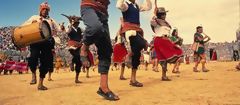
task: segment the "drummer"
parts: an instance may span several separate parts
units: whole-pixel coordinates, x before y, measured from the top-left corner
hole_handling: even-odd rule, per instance
[[[30,57],[28,62],[29,62],[30,69],[32,73],[32,79],[30,83],[32,85],[37,83],[36,72],[37,67],[38,63],[38,59],[40,59],[40,68],[39,66],[40,73],[39,77],[40,77],[38,85],[38,90],[47,90],[48,88],[43,85],[43,83],[45,76],[52,67],[50,66],[53,66],[53,55],[55,42],[53,38],[51,37],[48,40],[37,43],[31,44],[30,47]],[[36,22],[47,21],[51,27],[52,35],[50,36],[56,35],[56,33],[59,29],[59,27],[53,19],[49,17],[50,6],[49,6],[47,2],[42,2],[44,3],[40,4],[39,11],[39,15],[35,15],[33,16],[24,23],[23,25],[28,25]],[[29,31],[31,31],[30,29]]]

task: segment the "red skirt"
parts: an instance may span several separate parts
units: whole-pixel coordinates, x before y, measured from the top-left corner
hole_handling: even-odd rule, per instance
[[[183,51],[169,40],[170,39],[166,39],[161,37],[156,37],[154,40],[154,47],[156,51],[157,57],[159,61],[167,61],[169,63],[175,63],[179,58],[183,56]]]
[[[217,54],[215,50],[212,55],[211,60],[217,60]]]
[[[89,50],[88,53],[88,58],[90,62],[91,65],[94,65],[93,55]]]
[[[124,62],[125,58],[127,54],[127,50],[126,50],[125,46],[120,43],[118,44],[116,44],[113,49],[113,62],[115,62],[119,63]]]

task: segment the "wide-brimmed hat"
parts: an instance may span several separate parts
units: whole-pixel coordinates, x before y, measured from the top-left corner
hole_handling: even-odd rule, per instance
[[[73,23],[79,23],[81,19],[82,18],[77,16],[73,15],[75,16],[70,16],[72,24]]]
[[[164,7],[157,7],[159,8],[155,8],[157,9],[157,13],[165,13],[169,11],[166,11]]]

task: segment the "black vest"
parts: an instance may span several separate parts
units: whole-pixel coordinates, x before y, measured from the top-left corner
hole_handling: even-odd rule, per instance
[[[77,31],[77,33],[72,27],[71,30],[68,34],[68,36],[70,39],[71,40],[77,41],[80,42],[83,36],[82,35],[82,31],[78,26]]]
[[[140,11],[138,5],[135,6],[137,7],[136,9],[132,3],[130,4],[126,2],[128,5],[128,10],[124,12],[122,12],[123,17],[124,21],[124,22],[128,22],[136,24],[140,24],[140,17],[139,14],[140,16]]]

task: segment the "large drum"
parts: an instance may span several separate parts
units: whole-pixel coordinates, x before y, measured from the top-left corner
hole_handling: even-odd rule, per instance
[[[50,26],[47,21],[44,21],[40,22],[36,22],[29,25],[23,26],[18,27],[14,29],[13,35],[12,37],[13,43],[14,43],[16,47],[20,48],[28,46],[28,45],[36,43],[47,40],[51,35],[51,30]]]

